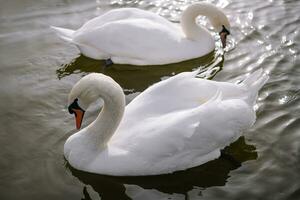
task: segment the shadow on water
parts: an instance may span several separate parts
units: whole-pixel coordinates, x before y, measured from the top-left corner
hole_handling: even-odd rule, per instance
[[[187,200],[189,190],[190,191],[197,186],[203,189],[214,186],[221,186],[225,185],[226,181],[229,177],[229,172],[240,167],[243,162],[256,159],[257,157],[254,146],[246,144],[244,137],[240,137],[237,141],[233,143],[229,146],[222,150],[225,155],[230,155],[231,159],[226,156],[222,156],[217,159],[204,164],[187,170],[176,172],[172,174],[152,176],[132,177],[118,177],[93,174],[74,169],[67,163],[67,167],[71,172],[75,176],[84,184],[89,185],[98,193],[102,200],[120,199],[132,199],[126,192],[126,185],[136,185],[145,190],[150,189],[154,189],[166,194],[183,194]],[[83,189],[84,200],[92,199],[85,185]]]
[[[86,57],[82,55],[75,59],[74,59],[72,63],[66,64],[64,65],[56,71],[58,78],[61,79],[67,76],[74,74],[81,73],[84,75],[88,73],[95,72],[102,73],[107,75],[111,77],[117,82],[125,89],[132,89],[135,91],[142,91],[150,85],[161,80],[162,77],[174,75],[178,73],[186,71],[190,71],[193,69],[201,67],[205,72],[205,78],[211,78],[218,72],[222,69],[223,63],[223,56],[213,52],[203,57],[178,63],[166,65],[148,66],[144,66],[122,65],[114,64],[110,66],[105,67],[103,60],[94,60]]]

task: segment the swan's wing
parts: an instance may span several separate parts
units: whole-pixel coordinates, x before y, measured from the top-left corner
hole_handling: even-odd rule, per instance
[[[144,11],[137,9],[130,8],[114,10],[89,21],[74,33],[73,41],[80,49],[82,53],[97,59],[102,59],[111,58],[114,63],[124,64],[147,65],[164,64],[177,62],[198,57],[206,54],[213,50],[214,46],[214,41],[210,34],[203,35],[203,40],[199,41],[194,41],[187,39],[179,26],[158,15],[151,12]]]
[[[252,73],[247,76],[241,83],[237,84],[230,83],[226,82],[218,82],[212,81],[214,85],[216,85],[222,92],[222,98],[225,99],[241,99],[248,103],[251,107],[255,104],[257,97],[259,91],[268,80],[269,76],[261,69],[258,69]]]
[[[174,26],[173,24],[164,18],[154,13],[147,11],[135,8],[121,8],[119,9],[113,9],[102,15],[94,18],[85,23],[78,31],[87,31],[95,29],[102,26],[102,25],[111,23],[112,22],[123,20],[136,19],[146,19],[157,22],[158,23],[163,24],[167,26]]]
[[[255,115],[253,109],[248,106],[244,101],[238,99],[222,101],[219,97],[198,107],[174,112],[166,114],[139,120],[135,126],[127,127],[123,125],[123,131],[120,132],[120,140],[115,140],[112,144],[123,150],[127,151],[129,155],[136,157],[148,163],[150,168],[164,170],[160,173],[169,173],[174,171],[191,167],[202,164],[219,156],[219,150],[237,139],[240,135],[241,131],[251,126],[255,119]]]
[[[179,48],[181,44],[180,42],[183,36],[181,30],[176,26],[169,22],[169,26],[147,19],[139,19],[127,19],[115,21],[103,25],[97,28],[91,30],[85,31],[78,30],[75,34],[73,41],[80,46],[81,45],[88,46],[98,50],[100,52],[104,52],[110,56],[115,63],[117,61],[115,60],[130,59],[140,60],[146,62],[150,61],[155,63],[156,60],[160,62],[166,61],[178,57],[180,58],[187,55],[183,51],[183,56],[179,54],[185,49]],[[123,63],[121,61],[116,63]],[[191,46],[192,50],[193,46]]]
[[[193,72],[187,72],[181,73],[166,80],[157,83],[151,86],[135,98],[126,108],[126,113],[131,117],[129,118],[141,119],[160,115],[175,111],[183,110],[197,107],[201,105],[209,100],[215,95],[218,90],[222,93],[222,99],[238,98],[239,97],[245,95],[246,91],[245,88],[235,84],[229,83],[212,81],[198,78],[195,78],[199,71],[197,70]],[[136,118],[133,116],[137,116]]]
[[[195,78],[198,73],[197,70],[193,72],[185,72],[177,75],[153,85],[139,95],[130,103],[126,107],[125,113],[119,129],[127,130],[130,128],[143,123],[150,119],[156,119],[162,116],[168,116],[178,112],[184,112],[188,110],[195,109],[201,106],[205,107],[208,102],[212,101],[214,96],[219,92],[222,93],[222,99],[225,100],[231,95],[224,93],[229,92],[233,95],[241,95],[240,93],[244,93],[244,89],[237,85],[228,83],[229,84],[219,84],[218,82]],[[123,137],[121,133],[117,133],[114,138]],[[231,98],[237,98],[237,96],[231,96]],[[129,135],[134,133],[125,133]],[[232,90],[238,90],[235,92]]]
[[[124,118],[119,128],[109,143],[110,147],[114,147],[118,149],[122,149],[125,157],[134,158],[142,162],[143,170],[163,173],[167,173],[196,166],[216,158],[220,155],[220,150],[238,138],[242,131],[250,127],[255,122],[255,113],[252,105],[249,105],[241,96],[245,95],[245,88],[239,85],[222,83],[195,78],[198,71],[192,72],[185,72],[155,84],[147,89],[132,101],[126,108]]]
[[[238,138],[244,130],[249,128],[255,121],[256,116],[252,104],[246,101],[243,97],[248,96],[250,91],[246,92],[249,88],[247,81],[243,84],[237,85],[204,80],[195,78],[197,71],[193,72],[185,72],[153,85],[131,102],[126,109],[124,119],[116,133],[108,144],[111,150],[116,149],[116,151],[110,151],[109,155],[114,155],[117,159],[124,158],[124,165],[135,166],[133,174],[142,174],[146,172],[149,174],[168,173],[197,166],[216,158],[220,155],[220,150]],[[257,85],[250,84],[251,88]],[[261,83],[259,78],[257,83]]]

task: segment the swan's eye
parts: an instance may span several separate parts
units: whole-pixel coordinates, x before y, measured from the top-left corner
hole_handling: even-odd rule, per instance
[[[70,105],[68,109],[68,110],[70,114],[73,114],[74,112],[70,107]]]
[[[78,99],[76,98],[73,102],[73,103],[69,105],[68,110],[70,114],[74,114],[74,109],[75,109],[79,110],[84,111],[78,104]]]
[[[222,29],[220,33],[218,34],[225,33],[227,34],[225,35],[230,35],[230,31],[227,29],[226,28],[223,24],[222,26]]]

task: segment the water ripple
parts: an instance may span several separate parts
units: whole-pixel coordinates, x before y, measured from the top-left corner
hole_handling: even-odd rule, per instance
[[[0,161],[1,168],[0,193],[2,199],[41,199],[48,197],[54,199],[79,199],[82,195],[96,198],[119,194],[123,197],[135,199],[141,198],[208,199],[300,199],[300,193],[300,124],[300,81],[299,77],[300,3],[296,0],[243,1],[212,0],[211,2],[225,9],[232,26],[227,49],[222,50],[217,34],[214,35],[217,41],[216,51],[205,58],[182,63],[174,66],[127,70],[125,66],[118,66],[114,69],[101,69],[102,63],[78,55],[78,50],[58,40],[56,36],[50,32],[49,25],[54,25],[72,28],[78,28],[86,21],[111,9],[122,7],[137,7],[155,12],[178,24],[182,12],[186,6],[199,0],[121,0],[71,1],[57,0],[40,2],[28,0],[18,4],[14,1],[2,2],[0,15],[1,87],[0,121],[2,125]],[[257,120],[253,128],[245,133],[246,137],[240,139],[227,150],[243,164],[240,168],[225,160],[217,160],[210,164],[177,175],[152,179],[118,179],[86,174],[65,167],[65,161],[62,155],[63,145],[67,137],[75,132],[72,118],[68,116],[65,105],[68,91],[81,76],[91,72],[102,72],[114,78],[125,90],[127,103],[151,84],[180,72],[193,69],[200,66],[203,70],[201,77],[235,82],[242,79],[246,73],[262,68],[269,73],[270,79],[260,92],[257,104]],[[87,123],[93,120],[98,112],[96,105],[87,117]],[[205,18],[199,17],[199,23],[210,28]],[[86,184],[91,185],[84,189]]]

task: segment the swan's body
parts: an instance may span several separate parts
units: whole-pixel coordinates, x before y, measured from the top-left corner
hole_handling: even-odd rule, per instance
[[[183,12],[181,22],[181,27],[154,13],[134,8],[123,8],[110,11],[85,23],[81,28],[75,31],[57,27],[52,27],[58,34],[61,38],[74,44],[79,48],[82,54],[95,59],[111,59],[113,63],[139,65],[159,65],[178,62],[203,56],[214,50],[215,46],[214,38],[206,29],[196,24],[196,17],[200,15],[204,15],[208,17],[217,32],[222,32],[222,25],[229,30],[230,26],[226,16],[221,10],[211,4],[205,3],[198,3],[190,6]]]
[[[90,103],[99,98],[104,99],[104,107],[95,121],[85,128],[68,138],[64,147],[64,153],[65,157],[73,167],[85,171],[95,173],[122,176],[166,174],[200,165],[220,156],[220,150],[238,138],[242,131],[250,127],[255,121],[255,112],[253,108],[256,100],[258,91],[267,80],[268,76],[259,71],[252,74],[240,84],[213,81],[195,78],[197,72],[185,72],[153,85],[144,91],[125,107],[125,98],[120,86],[110,78],[104,75],[93,73],[82,78],[73,88],[69,96],[70,105],[75,100],[78,108],[86,109]],[[71,113],[73,107],[69,106]]]

